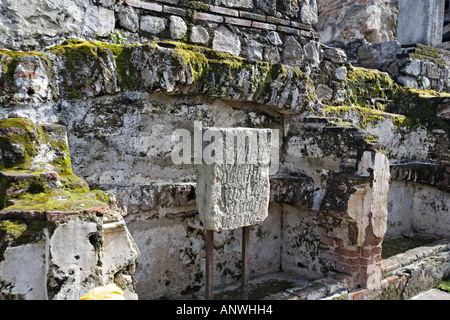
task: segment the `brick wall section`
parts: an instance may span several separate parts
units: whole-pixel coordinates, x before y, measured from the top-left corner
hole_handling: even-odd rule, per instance
[[[321,41],[328,44],[334,41],[339,41],[345,43],[349,43],[356,40],[363,39],[369,42],[374,43],[389,41],[396,38],[396,32],[398,5],[398,0],[383,1],[365,0],[350,1],[348,0],[318,0],[319,19],[316,30],[321,34]]]
[[[374,289],[379,287],[381,280],[381,256],[382,248],[381,243],[376,242],[360,247],[353,245],[349,245],[334,231],[329,232],[319,227],[318,229],[324,249],[321,254],[321,258],[334,262],[336,271],[342,272],[353,276],[354,283],[358,283],[363,287],[370,289]]]

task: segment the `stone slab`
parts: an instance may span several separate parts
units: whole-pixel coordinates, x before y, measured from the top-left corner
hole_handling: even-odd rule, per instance
[[[196,198],[200,219],[207,230],[221,231],[234,229],[258,224],[265,220],[268,214],[268,208],[270,193],[269,173],[270,153],[270,129],[230,128],[205,128],[203,139],[203,164],[198,166]]]

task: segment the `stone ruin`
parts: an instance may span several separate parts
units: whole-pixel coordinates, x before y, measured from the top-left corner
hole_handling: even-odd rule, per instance
[[[281,279],[285,288],[262,294],[264,299],[406,299],[438,283],[450,275],[450,231],[449,52],[445,50],[446,14],[444,0],[428,1],[419,38],[407,38],[406,17],[421,9],[402,1],[230,0],[199,1],[177,0],[78,0],[24,1],[1,1],[0,6],[0,299],[78,299],[94,287],[114,283],[124,290],[126,299],[202,299],[205,292],[205,220],[200,218],[198,203],[206,193],[197,185],[199,165],[196,144],[204,138],[200,128],[223,128],[270,129],[276,150],[272,152],[266,215],[251,227],[249,271],[250,284]],[[240,231],[219,227],[214,242],[214,281],[219,298],[228,298],[241,276]],[[424,237],[427,244],[399,253],[387,245]],[[186,142],[176,164],[173,160],[180,142]],[[434,15],[439,16],[443,25],[435,23]]]

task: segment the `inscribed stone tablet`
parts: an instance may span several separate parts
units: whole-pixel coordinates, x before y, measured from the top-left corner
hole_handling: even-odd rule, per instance
[[[203,134],[203,164],[199,165],[196,198],[200,218],[206,229],[217,231],[235,229],[260,223],[265,220],[268,214],[269,192],[270,194],[269,175],[271,130],[267,129],[232,128],[206,128]]]

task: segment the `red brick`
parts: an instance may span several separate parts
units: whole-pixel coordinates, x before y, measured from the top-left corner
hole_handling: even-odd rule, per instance
[[[352,295],[354,300],[364,300],[365,292],[365,290],[361,290],[353,292],[350,294]]]
[[[100,214],[106,214],[109,209],[109,206],[106,204],[98,206],[95,207],[91,207],[83,210],[84,213],[88,213],[92,212]]]
[[[126,0],[126,3],[131,6],[134,7],[158,12],[162,12],[163,8],[161,5],[154,3],[145,2],[137,0]]]
[[[365,258],[359,257],[357,263],[358,264],[362,266],[367,266],[372,264],[372,259],[370,258]]]
[[[37,220],[42,220],[44,215],[43,211],[37,210],[11,210],[7,208],[6,208],[1,211],[0,212],[0,220],[13,219]]]
[[[382,258],[381,254],[377,255],[379,254],[375,255],[374,255],[372,260],[377,263],[381,261],[382,259]]]
[[[277,26],[273,24],[265,23],[260,22],[252,21],[252,27],[261,29],[270,30],[276,30],[277,28]]]
[[[209,21],[222,23],[224,19],[224,17],[222,16],[210,14],[202,12],[195,12],[194,15],[194,19],[203,20]]]
[[[329,246],[334,246],[334,239],[327,236],[326,235],[322,235],[321,238],[321,242]]]
[[[231,24],[242,26],[251,27],[252,22],[249,20],[236,18],[230,17],[225,17],[225,22]]]
[[[389,284],[395,283],[399,281],[399,277],[397,276],[392,276],[385,279]]]
[[[344,246],[344,241],[342,239],[333,237],[336,247],[337,246],[341,248],[345,247]]]
[[[376,246],[373,250],[373,254],[376,255],[381,255],[382,251],[382,246],[380,245],[378,246]]]
[[[362,248],[361,251],[361,257],[366,258],[367,258],[371,257],[372,253],[372,249],[371,248],[367,249],[369,248]]]

